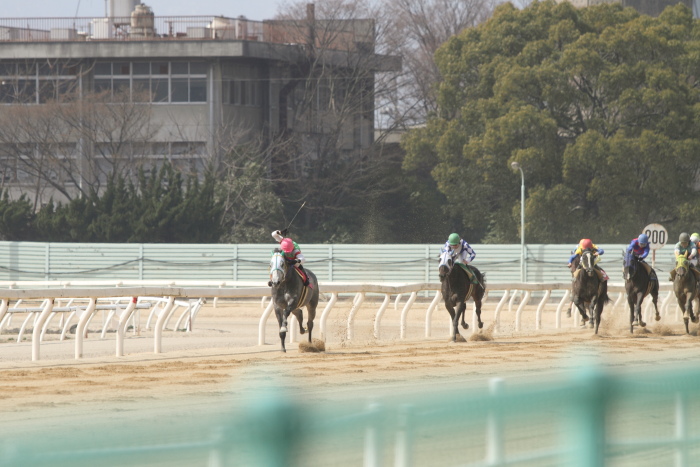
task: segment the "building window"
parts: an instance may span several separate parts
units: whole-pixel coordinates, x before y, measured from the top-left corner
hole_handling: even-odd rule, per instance
[[[249,106],[260,107],[262,100],[260,93],[260,82],[253,80],[231,80],[226,83],[224,87],[224,103],[229,104],[243,106]]]
[[[178,62],[96,62],[94,69],[94,88],[96,92],[127,93],[134,102],[170,103],[207,103],[207,83],[208,63],[202,62],[176,61]]]
[[[29,63],[0,62],[0,103],[11,104],[31,104],[70,100],[78,90],[78,67],[72,64],[59,62],[49,63],[43,63],[39,66]]]

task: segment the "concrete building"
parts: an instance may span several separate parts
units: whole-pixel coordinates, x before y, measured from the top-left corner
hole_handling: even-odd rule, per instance
[[[39,160],[49,152],[48,163],[53,164],[53,186],[77,186],[76,169],[82,180],[105,178],[116,155],[129,164],[136,153],[153,162],[169,159],[184,170],[198,172],[221,150],[220,137],[235,134],[240,142],[256,138],[269,142],[282,133],[324,132],[336,93],[358,93],[338,86],[317,85],[313,106],[318,124],[311,125],[298,117],[309,108],[293,96],[305,88],[314,66],[321,66],[329,84],[335,76],[346,79],[354,65],[364,68],[364,93],[351,96],[359,104],[357,113],[344,124],[340,146],[349,155],[366,149],[373,143],[374,117],[373,87],[375,73],[400,69],[399,57],[377,55],[374,51],[374,20],[336,21],[316,21],[312,5],[307,10],[307,17],[299,21],[251,21],[243,17],[157,17],[151,9],[132,0],[112,0],[105,18],[27,19],[0,19],[0,118],[10,115],[7,127],[22,120],[12,112],[32,111],[36,114],[62,103],[61,112],[78,102],[81,118],[75,125],[63,124],[60,139],[33,128],[12,140],[19,131],[0,133],[0,167],[3,171],[2,186],[15,193],[30,192],[37,183],[30,159]],[[148,108],[148,125],[135,119],[130,133],[121,132],[119,144],[114,141],[116,129],[93,131],[93,137],[86,137],[86,103],[90,95],[118,101],[125,96],[130,113]],[[320,31],[334,30],[333,39],[322,43]],[[57,192],[49,186],[40,196],[42,202]]]
[[[681,3],[685,5],[689,8],[695,8],[694,4],[697,0],[556,0],[558,3],[567,2],[567,1],[577,7],[585,7],[605,3],[620,3],[624,6],[634,8],[643,14],[651,16],[658,16],[666,7]]]

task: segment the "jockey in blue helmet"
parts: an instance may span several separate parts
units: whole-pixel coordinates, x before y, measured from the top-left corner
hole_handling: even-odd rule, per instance
[[[649,275],[651,280],[657,280],[656,275],[651,266],[644,261],[644,260],[648,255],[650,251],[649,240],[648,235],[643,233],[631,241],[626,250],[627,253],[631,253],[640,260],[641,263]]]

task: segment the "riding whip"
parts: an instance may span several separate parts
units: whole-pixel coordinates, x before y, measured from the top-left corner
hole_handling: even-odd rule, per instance
[[[300,207],[292,219],[289,223],[285,230],[288,230],[291,225],[303,207],[305,206],[306,202],[305,200],[304,202]]]

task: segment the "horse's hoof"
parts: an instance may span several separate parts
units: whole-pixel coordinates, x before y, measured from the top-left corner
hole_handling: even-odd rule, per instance
[[[698,323],[699,320],[697,316],[694,317],[690,320],[694,323]]]
[[[464,323],[463,325],[463,329],[469,329],[469,325],[468,323]]]
[[[566,315],[569,319],[571,316],[571,311],[569,311],[571,310],[567,311]]]
[[[659,314],[658,313],[655,317],[655,321],[660,321],[661,318]]]
[[[479,329],[482,329],[483,327],[483,322],[479,322],[478,325]]]
[[[640,326],[642,327],[646,327],[646,323],[642,321],[640,321]]]
[[[638,320],[634,319],[636,320],[632,321],[631,325],[634,326],[638,326],[639,324]]]
[[[300,334],[302,334],[302,335],[306,333],[307,329],[302,327],[300,329]]]
[[[284,327],[284,326],[280,328],[279,332],[281,333],[285,332],[286,333],[288,331],[286,327]]]

